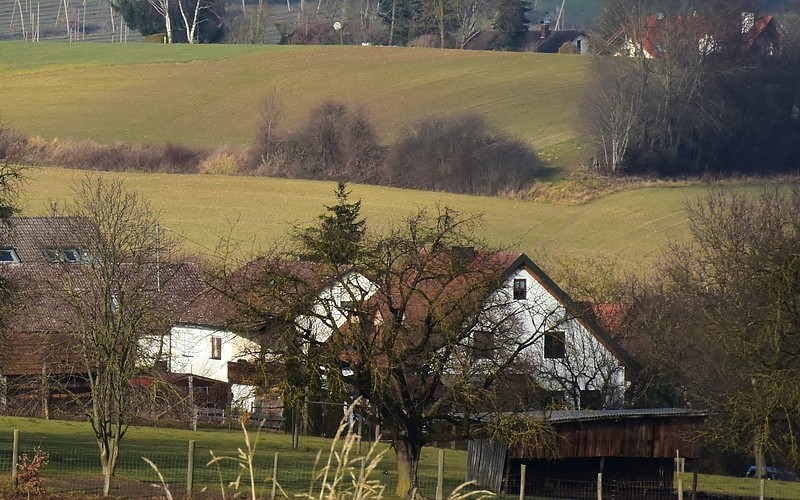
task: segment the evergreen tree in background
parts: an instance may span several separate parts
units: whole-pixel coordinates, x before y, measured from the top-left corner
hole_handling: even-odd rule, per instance
[[[504,50],[520,50],[523,46],[525,42],[525,35],[528,30],[528,22],[526,14],[530,7],[528,0],[498,0],[497,7],[497,13],[494,22],[494,28],[498,34],[498,46]]]
[[[352,262],[358,252],[359,245],[364,235],[366,222],[360,215],[361,200],[351,203],[348,198],[350,193],[345,182],[339,182],[335,194],[337,201],[335,205],[326,206],[326,212],[319,216],[319,225],[301,230],[298,236],[304,252],[307,257],[335,264],[343,264]]]

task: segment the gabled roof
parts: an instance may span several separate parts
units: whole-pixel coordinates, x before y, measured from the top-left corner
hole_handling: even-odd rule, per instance
[[[698,43],[698,50],[704,50],[702,41],[708,37],[706,50],[716,50],[714,36],[719,34],[720,27],[714,25],[708,19],[698,15],[680,15],[669,18],[655,14],[651,14],[646,17],[641,42],[642,48],[648,56],[655,58],[663,57],[668,50],[670,35],[676,35],[683,41],[692,39]],[[740,33],[742,50],[746,51],[751,49],[763,35],[770,33],[774,35],[778,32],[776,23],[772,15],[758,15],[752,14],[752,25],[748,30],[744,24],[735,32]],[[746,22],[744,16],[750,14],[744,13],[742,23]],[[730,27],[733,33],[735,27]]]
[[[527,42],[528,46],[532,47],[536,52],[547,53],[557,53],[563,44],[569,42],[573,42],[578,38],[586,34],[580,30],[556,30],[549,31],[546,37],[542,39],[540,31],[530,31],[526,33]]]
[[[90,264],[71,265],[53,264],[49,263],[24,263],[0,266],[0,275],[12,283],[10,315],[6,322],[7,331],[0,336],[3,340],[0,349],[0,373],[7,375],[40,375],[44,364],[49,373],[73,373],[83,371],[75,328],[75,312],[67,304],[68,293],[78,293],[91,282],[89,276],[94,270]],[[136,283],[144,287],[139,289],[149,295],[163,307],[165,314],[176,317],[188,307],[195,295],[199,293],[202,284],[195,266],[190,263],[163,263],[148,266],[145,281]]]

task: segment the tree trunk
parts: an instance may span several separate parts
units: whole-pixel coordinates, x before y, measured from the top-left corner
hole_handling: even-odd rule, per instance
[[[397,472],[398,476],[396,493],[398,497],[411,499],[415,498],[417,492],[418,474],[418,469],[421,453],[422,445],[411,441],[402,437],[395,436],[393,445],[396,451],[397,465]]]

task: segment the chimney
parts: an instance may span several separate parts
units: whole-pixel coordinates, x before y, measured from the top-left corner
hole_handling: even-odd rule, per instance
[[[547,38],[548,35],[549,37],[550,31],[550,27],[549,23],[543,22],[542,21],[541,26],[540,38],[543,39]]]

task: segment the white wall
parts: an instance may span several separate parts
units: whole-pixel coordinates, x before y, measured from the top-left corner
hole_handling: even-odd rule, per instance
[[[563,391],[575,393],[581,390],[600,390],[606,393],[607,405],[621,400],[625,386],[625,370],[619,360],[576,319],[569,316],[563,306],[524,266],[511,273],[501,291],[503,299],[518,305],[522,311],[518,316],[521,322],[521,334],[536,338],[524,355],[535,371],[535,375],[543,389],[553,391]],[[546,358],[544,332],[556,330],[565,332],[566,353],[564,358]],[[523,300],[513,300],[513,284],[515,279],[525,279],[527,287],[527,298]]]

